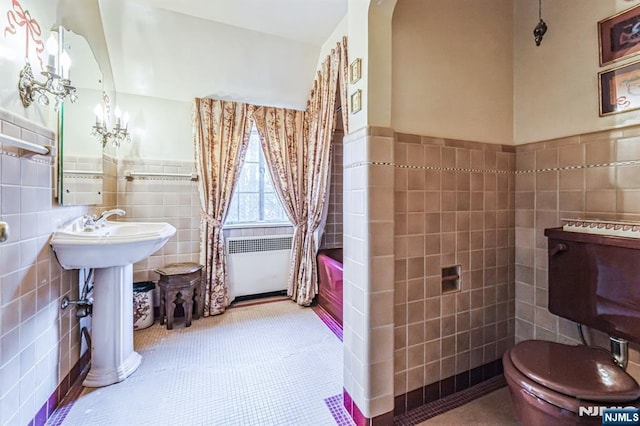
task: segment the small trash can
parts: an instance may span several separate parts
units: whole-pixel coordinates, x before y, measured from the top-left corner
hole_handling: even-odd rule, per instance
[[[154,322],[153,299],[153,291],[155,288],[155,284],[150,281],[145,282],[138,282],[133,284],[133,314],[134,330],[144,329],[150,327]]]

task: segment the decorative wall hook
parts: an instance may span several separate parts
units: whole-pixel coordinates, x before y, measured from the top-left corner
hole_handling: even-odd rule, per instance
[[[544,35],[547,31],[548,28],[547,25],[541,17],[541,1],[543,0],[539,0],[539,21],[535,28],[534,28],[533,32],[535,40],[536,46],[540,46],[542,40]]]

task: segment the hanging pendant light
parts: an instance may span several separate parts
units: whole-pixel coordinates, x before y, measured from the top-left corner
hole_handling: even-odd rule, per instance
[[[547,25],[544,21],[541,16],[541,1],[543,0],[538,0],[539,2],[539,21],[535,28],[534,28],[533,32],[535,40],[536,46],[540,46],[542,39],[548,28]]]

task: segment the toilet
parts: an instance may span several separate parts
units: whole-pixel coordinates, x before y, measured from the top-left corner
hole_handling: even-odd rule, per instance
[[[640,385],[618,364],[626,364],[626,353],[616,354],[616,362],[610,351],[581,345],[575,346],[540,340],[527,340],[519,343],[503,355],[504,375],[511,394],[516,413],[523,425],[551,425],[602,424],[602,419],[597,413],[600,407],[640,407]],[[640,343],[640,238],[610,236],[552,228],[545,230],[549,251],[549,310],[554,314],[603,332],[622,341],[622,347],[626,348],[625,340]]]

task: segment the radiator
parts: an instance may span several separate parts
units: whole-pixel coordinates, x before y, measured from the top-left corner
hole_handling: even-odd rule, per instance
[[[237,297],[286,290],[289,270],[290,254],[292,235],[274,235],[272,236],[246,237],[231,237],[226,240],[227,261],[229,282],[229,300],[231,301]]]

